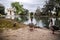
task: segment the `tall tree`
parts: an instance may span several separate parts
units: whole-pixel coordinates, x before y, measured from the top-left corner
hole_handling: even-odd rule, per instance
[[[35,12],[35,15],[40,15],[41,13],[40,7],[38,6]]]
[[[51,10],[52,12],[55,7],[56,16],[58,16],[60,9],[60,0],[50,0],[47,2],[46,3],[44,7],[44,12],[45,10],[44,14],[46,11],[46,13],[50,12],[50,14],[52,14]]]
[[[4,11],[5,9],[6,8],[2,5],[4,4],[0,4],[0,14],[5,15]]]
[[[24,14],[28,14],[29,12],[29,10],[28,9],[24,9]]]
[[[16,9],[16,13],[19,14],[23,13],[24,11],[23,5],[18,2],[13,2],[11,5],[12,7]]]
[[[53,14],[51,12],[54,8],[54,2],[53,1],[55,0],[50,0],[45,2],[47,3],[44,5],[44,11],[43,9],[44,13],[49,14],[47,13]]]
[[[55,9],[56,13],[56,15],[57,17],[60,11],[60,0],[55,0],[55,5],[56,11]]]

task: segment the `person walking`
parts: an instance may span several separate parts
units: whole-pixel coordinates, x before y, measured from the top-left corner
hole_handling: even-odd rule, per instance
[[[54,34],[54,30],[53,25],[54,27],[53,22],[52,18],[51,17],[49,27],[52,31],[52,34]]]

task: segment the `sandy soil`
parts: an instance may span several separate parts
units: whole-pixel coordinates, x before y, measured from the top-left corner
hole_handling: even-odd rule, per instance
[[[55,34],[51,34],[51,31],[47,29],[42,29],[36,28],[32,31],[29,30],[29,27],[24,27],[26,28],[22,28],[15,30],[10,30],[12,29],[6,30],[1,34],[0,35],[0,40],[60,40],[60,32],[55,32]]]

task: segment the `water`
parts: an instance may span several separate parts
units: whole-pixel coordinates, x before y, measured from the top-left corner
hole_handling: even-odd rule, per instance
[[[41,27],[45,27],[48,28],[49,26],[50,21],[49,23],[49,21],[51,17],[33,17],[33,19],[32,23],[37,26]],[[23,23],[27,25],[30,23],[31,23],[31,19],[30,16],[14,16],[16,21],[22,22]],[[55,25],[59,27],[60,25],[60,18],[52,18],[53,22],[53,25]]]
[[[32,23],[37,26],[42,27],[44,27],[48,28],[49,27],[49,23],[51,22],[49,22],[50,18],[48,17],[41,17],[37,18],[39,17],[34,17]],[[31,23],[31,19],[27,16],[28,17],[18,17],[21,19],[19,21],[27,25],[30,23]],[[60,25],[60,18],[52,18],[53,22],[53,25],[60,26],[59,23]],[[22,22],[22,20],[23,20],[23,21]]]

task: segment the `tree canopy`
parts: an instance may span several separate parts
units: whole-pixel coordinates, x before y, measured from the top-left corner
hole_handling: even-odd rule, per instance
[[[58,16],[58,15],[60,8],[60,0],[50,0],[45,2],[47,3],[44,5],[44,13],[48,13],[52,14],[51,11],[53,11],[55,7],[56,16]]]
[[[18,2],[13,2],[11,5],[12,7],[16,9],[16,13],[19,14],[23,14],[24,10],[23,5]]]
[[[40,7],[38,6],[35,12],[35,15],[40,15],[41,13]]]
[[[5,6],[4,8],[3,4],[0,4],[0,14],[5,15]]]

